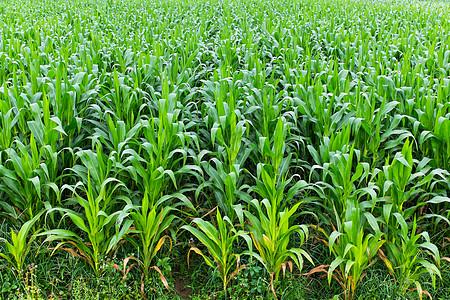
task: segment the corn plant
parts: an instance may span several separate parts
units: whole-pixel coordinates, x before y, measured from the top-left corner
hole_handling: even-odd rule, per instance
[[[388,224],[388,228],[393,231],[394,237],[386,242],[385,247],[385,252],[380,249],[380,256],[389,270],[390,274],[395,278],[402,294],[409,292],[416,289],[419,296],[422,299],[424,293],[431,297],[428,291],[423,290],[420,280],[423,273],[428,273],[432,280],[433,287],[435,288],[436,282],[436,276],[442,277],[438,268],[440,264],[440,257],[438,248],[434,244],[430,242],[430,238],[427,232],[417,233],[417,222],[414,218],[411,230],[402,215],[398,213],[393,213],[394,217],[400,226],[400,228],[394,224]],[[391,211],[390,206],[383,210],[385,211],[384,219],[389,223],[389,216],[387,216]],[[425,258],[426,253],[434,259],[435,263],[431,262]],[[412,284],[416,288],[408,290]],[[420,243],[421,239],[425,241]]]
[[[347,211],[346,209],[345,218],[338,222],[336,230],[331,233],[328,237],[328,247],[334,258],[327,272],[328,282],[330,283],[333,278],[337,280],[344,290],[345,299],[353,299],[356,288],[365,276],[365,270],[375,263],[377,253],[380,248],[385,242],[383,235],[374,216],[368,212],[362,213],[360,208],[353,201],[349,201]],[[368,222],[375,234],[365,233],[365,222]]]
[[[256,212],[256,216],[249,211],[243,211],[250,222],[249,229],[258,254],[253,254],[265,267],[271,278],[271,291],[276,296],[275,286],[281,270],[286,270],[286,266],[290,267],[292,273],[293,261],[301,271],[303,265],[303,257],[313,262],[307,252],[300,248],[308,237],[308,231],[306,225],[291,225],[291,219],[296,213],[303,201],[298,201],[288,208],[287,204],[292,201],[300,190],[307,184],[301,180],[290,187],[293,177],[286,179],[290,160],[290,156],[285,158],[286,144],[285,139],[288,132],[288,128],[283,117],[279,117],[272,138],[260,137],[259,151],[265,164],[261,163],[257,166],[256,186],[252,188],[263,200],[254,199],[249,204]],[[296,232],[300,237],[299,248],[289,247],[289,241]]]
[[[243,211],[250,223],[249,230],[254,244],[259,254],[253,253],[251,254],[264,265],[270,276],[271,281],[270,283],[272,292],[276,298],[275,286],[281,270],[283,270],[283,275],[288,266],[292,274],[293,266],[292,260],[301,272],[303,265],[304,257],[313,263],[312,259],[306,251],[300,248],[308,237],[308,228],[304,225],[292,225],[291,218],[297,211],[299,207],[302,203],[300,201],[291,208],[280,211],[270,203],[269,199],[265,199],[260,202],[255,199],[250,203],[257,213],[253,214],[248,211]],[[298,243],[298,248],[290,247],[289,242],[294,234],[298,233],[300,240]]]
[[[201,179],[197,175],[202,174],[202,170],[197,166],[187,164],[188,154],[187,147],[190,143],[190,136],[183,132],[184,128],[184,124],[178,120],[180,111],[177,107],[178,103],[174,95],[168,93],[168,83],[164,84],[163,94],[164,98],[159,100],[159,117],[141,121],[143,137],[141,141],[135,140],[133,143],[139,144],[137,151],[131,148],[123,151],[126,158],[124,164],[131,166],[126,168],[130,177],[134,179],[137,189],[142,192],[147,191],[149,194],[149,199],[152,206],[163,196],[171,193],[173,188],[178,189],[184,175],[188,173]]]
[[[256,86],[251,90],[251,93],[246,103],[249,107],[251,114],[247,114],[249,119],[255,127],[256,135],[256,140],[260,137],[268,137],[270,133],[274,132],[277,123],[275,121],[280,115],[284,105],[284,101],[283,92],[277,93],[276,89],[278,82],[272,78],[276,75],[272,73],[270,80],[273,84],[264,86],[259,90],[259,84],[255,83]],[[265,70],[261,70],[261,78],[266,78]]]
[[[0,171],[2,182],[0,185],[0,190],[4,191],[9,198],[11,202],[2,204],[5,210],[11,217],[18,218],[24,217],[26,220],[30,220],[43,209],[45,200],[53,200],[51,204],[57,204],[60,196],[60,192],[56,184],[58,167],[57,164],[57,153],[53,152],[51,148],[46,146],[40,148],[32,133],[28,146],[19,141],[15,141],[16,148],[10,148],[5,150],[8,157],[4,164],[0,165]]]
[[[388,205],[382,208],[389,207],[392,214],[384,215],[391,217],[390,225],[395,223],[399,226],[396,219],[393,217],[393,213],[398,213],[406,219],[410,218],[425,206],[435,206],[449,201],[445,193],[440,192],[439,185],[443,184],[446,185],[446,171],[439,169],[432,170],[426,165],[430,162],[430,158],[424,158],[420,161],[412,159],[412,149],[413,145],[406,141],[401,152],[396,153],[391,163],[387,161],[382,171],[377,171],[374,180],[382,193],[383,199]],[[430,214],[424,216],[424,218],[432,217],[447,221],[446,215]],[[378,211],[382,210],[380,205]]]
[[[401,155],[398,152],[394,158],[393,162],[390,166],[388,172],[388,178],[393,184],[391,194],[391,200],[394,206],[395,211],[402,211],[405,200],[404,198],[406,194],[405,191],[407,184],[412,172],[413,163],[412,154],[412,145],[408,141],[404,144]]]
[[[113,184],[105,185],[103,183],[108,181],[115,182],[121,174],[121,162],[116,160],[114,153],[106,154],[101,143],[97,142],[95,146],[95,151],[89,150],[82,150],[78,151],[74,154],[75,162],[73,167],[68,169],[74,176],[70,179],[78,179],[83,185],[88,186],[90,185],[91,191],[95,197],[100,194],[102,189],[105,189],[104,194],[109,196],[104,199],[105,200],[103,208],[107,213],[114,209],[114,205],[118,197],[116,197],[116,193],[112,193],[118,188],[121,189],[124,185],[117,186]]]
[[[18,232],[16,232],[11,228],[11,243],[4,239],[0,240],[1,241],[6,243],[6,247],[7,253],[0,253],[0,258],[4,259],[11,265],[13,270],[20,273],[24,268],[25,260],[27,256],[31,249],[31,245],[39,233],[40,229],[33,231],[33,226],[36,221],[41,217],[44,212],[41,212],[34,217],[30,220],[24,223]],[[29,237],[30,232],[33,234]]]
[[[331,218],[333,223],[337,223],[344,219],[349,205],[348,203],[352,201],[362,203],[364,207],[375,207],[378,200],[378,193],[379,187],[373,182],[373,178],[378,174],[378,171],[371,173],[369,164],[357,161],[354,164],[354,159],[359,160],[359,153],[353,148],[349,149],[345,149],[348,153],[338,151],[331,157],[329,163],[324,163],[323,166],[315,165],[313,167],[314,172],[321,170],[321,180],[316,184],[321,188],[317,192],[322,201],[321,205],[327,213],[320,218]]]
[[[4,150],[10,148],[11,145],[13,140],[13,136],[12,132],[13,128],[13,119],[12,112],[13,114],[12,108],[10,108],[4,105],[2,105],[2,112],[0,116],[2,132],[0,134],[0,150]]]
[[[448,165],[450,154],[449,141],[450,135],[450,124],[448,118],[448,109],[442,106],[443,104],[442,91],[437,98],[426,97],[424,101],[420,101],[417,105],[417,117],[416,121],[425,129],[420,133],[419,143],[425,155],[433,157],[438,166],[448,170]]]
[[[78,203],[84,210],[84,215],[73,210],[65,208],[55,208],[49,212],[54,210],[64,213],[63,217],[69,217],[81,235],[74,231],[65,229],[53,229],[40,234],[48,236],[44,242],[60,241],[53,249],[52,254],[59,249],[67,251],[84,260],[90,265],[96,276],[98,276],[102,273],[101,260],[114,249],[118,246],[118,244],[127,233],[133,221],[128,218],[130,205],[126,205],[123,209],[118,210],[108,214],[105,210],[113,192],[123,184],[112,179],[107,179],[101,186],[100,193],[96,195],[91,184],[91,180],[88,180],[87,189],[81,184],[70,190],[74,193]],[[106,194],[106,187],[111,183],[114,187],[110,194]],[[77,190],[81,190],[85,194],[87,199],[83,198]],[[67,249],[62,247],[67,245]]]
[[[228,116],[220,115],[225,113],[219,111],[219,122],[214,123],[213,127],[211,130],[211,139],[213,146],[216,139],[218,140],[220,147],[218,152],[223,158],[225,162],[228,167],[227,171],[231,172],[238,156],[242,141],[243,135],[246,129],[244,120],[237,122],[237,116],[235,112],[231,112]]]
[[[198,228],[188,225],[181,226],[181,228],[186,230],[193,234],[207,249],[212,258],[212,259],[206,255],[197,247],[191,247],[188,253],[188,263],[190,251],[193,251],[203,257],[207,265],[213,268],[218,268],[218,271],[223,284],[223,290],[225,293],[229,282],[239,271],[245,265],[240,265],[240,255],[233,252],[234,251],[235,241],[240,237],[245,239],[246,241],[251,253],[252,246],[250,238],[247,233],[241,230],[239,231],[236,230],[228,217],[222,217],[219,210],[217,210],[216,220],[217,224],[216,227],[211,223],[200,218],[196,218],[192,221],[197,225]]]
[[[138,252],[138,258],[133,257],[138,263],[144,278],[147,278],[151,269],[156,270],[160,275],[163,282],[168,289],[167,281],[158,267],[154,265],[152,266],[154,258],[163,245],[166,239],[168,239],[172,245],[172,240],[168,235],[164,233],[171,225],[176,216],[170,213],[176,208],[169,206],[163,206],[161,201],[152,206],[148,197],[148,193],[145,193],[142,202],[141,206],[136,206],[132,205],[132,210],[130,213],[130,217],[133,222],[134,229],[130,230],[126,239],[131,242]],[[132,237],[133,234],[137,234],[138,240]],[[168,200],[167,196],[165,199]]]
[[[268,199],[274,209],[282,210],[289,202],[294,201],[300,190],[307,189],[314,189],[314,187],[308,186],[304,180],[294,181],[299,178],[295,176],[289,176],[289,167],[292,161],[292,154],[287,153],[288,146],[287,139],[289,127],[284,118],[280,117],[277,121],[272,137],[260,137],[258,147],[260,158],[265,163],[258,163],[256,167],[256,184],[251,189],[263,199]]]
[[[237,164],[234,165],[231,172],[227,173],[222,162],[214,157],[210,162],[201,161],[201,163],[206,174],[210,176],[213,180],[211,181],[206,181],[198,188],[196,194],[198,195],[203,188],[212,187],[218,206],[229,219],[233,222],[239,217],[242,224],[242,204],[248,202],[252,199],[248,193],[249,186],[243,183],[244,179],[242,175],[245,171]],[[215,168],[212,163],[213,161],[215,165]]]

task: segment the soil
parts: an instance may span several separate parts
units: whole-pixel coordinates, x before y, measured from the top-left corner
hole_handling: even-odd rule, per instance
[[[174,284],[174,288],[178,295],[183,299],[190,299],[190,295],[194,294],[193,293],[192,289],[188,286],[190,285],[190,280],[187,278],[182,278],[178,276],[174,276],[174,280],[175,280]]]

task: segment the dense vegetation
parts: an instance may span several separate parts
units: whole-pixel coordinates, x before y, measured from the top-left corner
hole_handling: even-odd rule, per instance
[[[0,0],[0,251],[0,299],[122,299],[190,297],[194,299],[388,299],[450,299],[450,192],[450,6],[446,2],[298,0],[116,0]]]

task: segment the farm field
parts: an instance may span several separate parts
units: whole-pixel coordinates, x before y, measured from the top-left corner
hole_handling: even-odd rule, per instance
[[[450,3],[433,1],[239,0],[0,0],[0,299],[450,299]]]

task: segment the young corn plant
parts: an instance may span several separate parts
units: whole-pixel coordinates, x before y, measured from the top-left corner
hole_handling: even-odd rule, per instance
[[[331,218],[332,224],[336,224],[344,220],[348,209],[349,202],[360,203],[363,208],[375,208],[379,199],[378,194],[379,187],[372,182],[377,173],[371,173],[369,163],[359,162],[360,152],[355,150],[352,146],[347,153],[336,152],[330,159],[330,163],[326,163],[322,166],[315,165],[313,169],[322,170],[322,180],[316,184],[321,188],[317,189],[318,195],[322,201],[321,205],[326,213],[319,216],[325,223],[329,224]],[[354,163],[354,159],[358,160]]]
[[[400,292],[404,295],[416,290],[420,298],[425,294],[431,298],[430,293],[422,288],[421,281],[422,274],[428,273],[432,279],[433,289],[436,285],[436,276],[441,278],[441,274],[438,268],[440,265],[440,257],[438,248],[431,241],[427,232],[417,233],[417,223],[416,219],[413,220],[412,228],[410,228],[401,214],[395,212],[392,214],[396,222],[393,225],[389,215],[393,208],[388,203],[384,210],[384,219],[387,224],[388,230],[392,231],[391,240],[388,240],[384,246],[385,252],[379,248],[379,253],[390,273],[395,279],[400,288]],[[426,259],[427,254],[434,260],[435,264]],[[410,289],[412,284],[416,287]]]
[[[391,196],[390,201],[392,201],[394,211],[398,212],[402,212],[404,203],[407,200],[408,192],[406,192],[406,188],[409,182],[412,173],[413,165],[412,150],[413,144],[407,140],[404,145],[401,153],[397,153],[388,169],[388,175],[387,179],[390,181],[385,182],[384,187],[382,188],[386,189],[391,183]],[[410,189],[410,192],[412,192],[416,189]]]
[[[448,108],[443,105],[445,103],[443,95],[438,92],[439,96],[438,99],[430,97],[423,97],[425,100],[416,102],[417,111],[417,119],[414,120],[421,125],[424,129],[420,134],[418,142],[425,156],[433,158],[438,167],[440,167],[449,170],[450,152],[450,125]]]
[[[75,226],[76,230],[60,229],[54,229],[42,233],[39,235],[47,235],[45,242],[60,241],[53,249],[52,254],[59,249],[67,251],[84,260],[88,263],[97,277],[101,275],[102,271],[101,260],[120,244],[119,243],[128,232],[133,221],[128,218],[131,206],[128,204],[122,208],[110,213],[105,212],[106,207],[111,200],[112,195],[124,184],[110,178],[102,183],[99,193],[97,194],[92,187],[90,178],[86,189],[81,183],[76,185],[74,188],[68,187],[76,197],[78,205],[84,210],[84,215],[73,210],[66,208],[55,208],[47,212],[58,211],[64,213],[63,219],[67,215]],[[108,184],[112,184],[115,187],[108,193],[106,193]],[[86,199],[81,195],[85,195]]]
[[[46,201],[57,204],[60,196],[60,192],[55,182],[57,178],[58,165],[57,164],[57,155],[50,147],[46,146],[40,147],[34,137],[32,133],[28,146],[17,140],[14,142],[15,147],[4,150],[8,157],[4,164],[0,164],[0,190],[4,192],[8,196],[9,202],[0,201],[0,206],[2,206],[7,214],[14,219],[21,219],[30,220],[43,209]]]
[[[133,222],[134,228],[131,228],[126,238],[137,249],[138,256],[129,258],[136,261],[142,272],[142,279],[148,278],[152,268],[159,273],[162,281],[167,289],[169,289],[167,281],[160,270],[156,265],[152,265],[155,257],[167,239],[172,245],[172,240],[168,235],[164,233],[171,225],[176,216],[172,212],[176,208],[169,206],[163,206],[164,200],[169,200],[168,196],[152,206],[148,197],[148,193],[145,193],[140,206],[132,205],[132,209],[130,212],[130,217]]]
[[[101,141],[106,147],[110,153],[114,154],[116,160],[120,161],[123,156],[125,149],[129,148],[130,141],[138,135],[142,127],[142,123],[133,124],[134,127],[128,128],[125,122],[117,119],[117,117],[105,113],[105,119],[106,126],[98,127],[94,128],[94,131],[92,135],[92,141]]]
[[[246,241],[249,248],[249,252],[252,253],[252,247],[251,240],[247,233],[241,230],[237,231],[228,217],[222,217],[218,208],[217,210],[216,221],[217,222],[216,226],[211,223],[200,218],[196,218],[192,221],[198,226],[185,225],[181,228],[186,230],[193,234],[207,249],[212,258],[212,260],[197,247],[191,247],[188,253],[188,267],[189,265],[189,255],[192,250],[203,257],[207,265],[213,268],[218,268],[218,271],[223,284],[223,289],[226,298],[226,291],[229,281],[246,265],[240,265],[240,254],[233,253],[234,249],[235,241],[240,237]]]
[[[13,127],[13,109],[3,104],[4,105],[0,105],[0,126],[1,130],[0,135],[0,151],[10,148],[11,145],[13,140],[13,133],[12,135]]]
[[[36,221],[41,217],[44,212],[41,212],[34,217],[30,220],[24,223],[18,232],[16,232],[11,228],[11,243],[4,239],[0,239],[0,241],[6,243],[6,247],[7,253],[0,253],[0,257],[6,260],[10,265],[14,271],[19,273],[20,275],[24,268],[25,261],[29,252],[31,249],[31,244],[35,239],[37,235],[41,229],[33,232],[33,226]],[[30,232],[33,234],[29,237]]]
[[[306,146],[313,159],[316,165],[322,166],[326,163],[331,163],[334,156],[339,153],[349,153],[349,146],[351,131],[351,126],[346,126],[346,127],[337,132],[330,133],[330,137],[324,137],[317,149],[310,145]]]
[[[97,141],[93,150],[81,150],[76,152],[74,156],[75,159],[73,167],[67,170],[70,171],[76,176],[70,177],[77,179],[85,186],[90,185],[93,194],[98,196],[101,192],[101,188],[105,189],[104,193],[112,196],[105,199],[103,209],[108,213],[114,210],[114,205],[119,195],[111,192],[119,187],[112,184],[106,186],[102,184],[107,181],[116,181],[121,174],[123,169],[121,162],[116,160],[116,155],[112,152],[105,151],[104,147],[101,143]]]
[[[133,180],[136,187],[141,193],[148,192],[149,199],[151,207],[162,197],[171,193],[174,188],[177,189],[186,184],[182,179],[187,174],[194,175],[196,179],[201,180],[199,176],[202,172],[201,168],[195,165],[191,165],[187,164],[188,154],[187,148],[190,143],[190,136],[184,132],[184,124],[179,119],[180,111],[177,107],[178,103],[175,96],[164,91],[167,87],[163,91],[164,98],[159,100],[159,117],[141,121],[143,138],[133,142],[137,147],[137,151],[131,148],[123,151],[126,158],[124,165],[128,165],[126,169]]]
[[[217,138],[217,140],[219,145],[218,150],[219,157],[223,160],[227,167],[227,172],[232,172],[240,151],[243,136],[246,130],[246,123],[242,121],[237,122],[237,115],[235,111],[232,111],[228,116],[218,114],[219,118],[218,122],[215,122],[211,131],[211,139],[213,147]],[[239,163],[244,163],[245,159],[240,158]],[[243,153],[245,154],[244,158],[248,157],[248,153]]]
[[[271,278],[270,286],[273,294],[277,298],[275,286],[279,278],[281,269],[284,275],[287,265],[292,273],[294,262],[301,272],[304,257],[312,262],[311,257],[301,247],[308,237],[308,231],[306,225],[292,225],[292,219],[303,202],[298,200],[292,204],[297,193],[307,185],[301,180],[289,187],[294,177],[287,179],[290,156],[284,157],[286,149],[286,140],[288,128],[283,117],[279,117],[272,138],[260,137],[259,151],[264,163],[257,164],[257,172],[256,185],[252,188],[263,200],[259,201],[255,199],[250,202],[249,207],[253,208],[256,214],[249,211],[243,211],[250,223],[248,227],[254,244],[258,251],[254,255],[265,267]],[[300,240],[297,248],[288,246],[294,234],[299,234]]]
[[[357,168],[353,173],[353,160],[358,158],[353,148],[346,153],[337,152],[334,156],[330,158],[330,163],[326,163],[322,166],[314,166],[313,169],[322,170],[322,181],[319,183],[324,186],[324,190],[325,206],[331,209],[331,211],[336,210],[340,217],[343,217],[347,208],[347,202],[349,197],[353,194],[356,189],[356,185],[363,173],[364,167],[358,161]]]
[[[413,145],[407,140],[404,145],[401,152],[396,153],[390,165],[388,165],[388,159],[382,171],[376,171],[376,184],[382,192],[383,201],[387,206],[378,206],[377,209],[381,212],[384,208],[389,207],[391,212],[390,217],[390,225],[395,224],[399,225],[393,215],[393,213],[399,213],[406,221],[416,213],[422,214],[421,218],[435,218],[448,222],[446,214],[424,214],[427,208],[434,209],[440,205],[444,205],[450,201],[446,194],[441,191],[440,185],[446,186],[447,171],[440,169],[436,169],[432,170],[428,164],[432,161],[428,158],[423,158],[420,162],[412,158],[412,149]],[[385,232],[389,235],[391,231]]]
[[[361,84],[360,83],[351,102],[356,114],[355,117],[350,118],[350,123],[352,127],[355,143],[360,150],[366,161],[370,163],[373,169],[379,161],[379,158],[384,156],[392,148],[406,136],[412,135],[406,130],[402,130],[398,128],[402,118],[401,116],[395,114],[400,103],[397,101],[388,101],[385,97],[381,101],[374,96],[374,89],[366,92],[361,91]],[[392,141],[387,138],[394,135],[400,136]]]
[[[295,197],[302,189],[313,189],[314,187],[310,186],[303,180],[299,180],[293,184],[293,182],[296,176],[289,176],[289,167],[292,162],[292,153],[287,154],[287,140],[289,128],[285,121],[284,117],[280,117],[276,124],[275,130],[271,138],[265,137],[261,137],[259,140],[258,154],[263,163],[258,163],[256,167],[256,185],[250,188],[263,199],[268,199],[273,207],[282,211],[284,207],[291,204],[291,200],[295,204]]]
[[[263,137],[268,137],[273,132],[277,124],[276,120],[279,117],[284,106],[285,97],[283,97],[284,91],[277,93],[277,86],[280,80],[273,80],[275,73],[272,73],[270,80],[273,83],[269,85],[264,85],[260,90],[256,85],[251,91],[250,95],[246,103],[249,112],[246,115],[253,125],[256,133],[256,139]],[[260,80],[265,80],[265,70],[262,70],[260,76],[263,78]]]
[[[244,190],[247,186],[243,184],[243,167],[250,153],[250,149],[241,150],[244,135],[247,129],[245,120],[239,120],[241,116],[238,110],[234,110],[236,104],[233,92],[230,88],[228,102],[224,102],[224,96],[227,92],[228,87],[216,86],[210,88],[213,92],[216,101],[214,106],[211,105],[207,111],[208,115],[206,122],[213,122],[211,129],[211,144],[218,150],[214,153],[217,157],[208,162],[204,161],[201,163],[205,171],[213,181],[205,182],[202,187],[211,187],[216,197],[217,203],[225,215],[229,217],[233,223],[236,218],[236,208],[240,205],[239,200],[247,201],[251,200]]]
[[[222,80],[217,85],[210,82],[206,82],[206,87],[203,93],[208,101],[206,104],[206,112],[205,123],[210,129],[210,135],[212,147],[217,149],[217,155],[224,165],[227,173],[231,173],[235,164],[243,164],[248,156],[248,151],[241,152],[242,140],[248,130],[248,123],[243,117],[238,107],[237,97],[240,89],[233,89],[233,82],[227,82],[228,80]],[[219,81],[217,72],[213,74]],[[242,157],[238,157],[240,153]]]
[[[370,212],[362,213],[358,203],[352,201],[348,201],[348,207],[345,213],[345,217],[337,223],[337,229],[328,236],[328,246],[331,254],[335,257],[326,273],[330,284],[333,277],[343,287],[345,299],[349,300],[353,299],[356,288],[366,275],[365,270],[375,263],[377,253],[380,248],[385,242],[383,235],[375,218]],[[374,234],[364,232],[366,228],[365,222],[368,222]]]
[[[296,265],[300,272],[303,267],[304,258],[309,260],[313,265],[312,259],[306,251],[300,248],[308,238],[308,228],[304,225],[292,225],[291,220],[293,216],[297,211],[302,202],[299,202],[290,209],[286,208],[282,211],[267,199],[263,199],[260,203],[257,199],[253,199],[250,204],[256,211],[256,215],[246,210],[244,212],[250,224],[248,227],[254,244],[259,253],[249,253],[261,262],[268,272],[270,276],[270,286],[273,294],[277,299],[276,286],[281,270],[283,270],[283,277],[288,267],[292,274],[293,268],[292,260]],[[289,243],[294,234],[298,234],[301,240],[297,242],[298,248],[290,247]]]
[[[213,180],[206,181],[200,185],[196,192],[197,196],[206,187],[212,187],[217,204],[225,216],[229,217],[233,224],[237,217],[240,217],[240,221],[242,221],[242,204],[247,203],[251,201],[251,197],[247,192],[250,187],[244,183],[244,176],[241,175],[246,171],[240,168],[240,164],[235,164],[233,167],[233,171],[227,174],[226,170],[222,162],[216,158],[212,158],[209,162],[203,161],[201,163],[205,172]],[[214,167],[212,163],[216,164]]]

